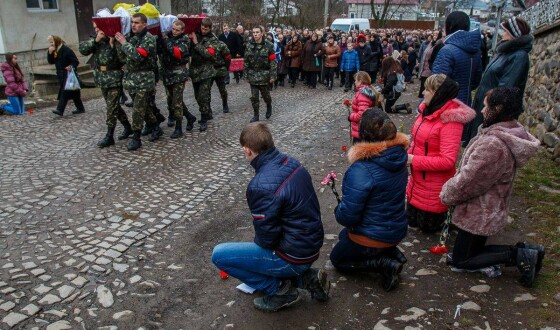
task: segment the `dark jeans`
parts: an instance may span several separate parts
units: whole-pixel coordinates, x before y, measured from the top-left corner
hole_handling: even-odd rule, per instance
[[[60,112],[64,112],[64,111],[69,100],[73,100],[74,104],[79,111],[85,111],[85,109],[81,99],[81,90],[69,91],[67,91],[62,89],[59,93],[59,98],[57,108]]]
[[[401,95],[401,93],[395,93],[394,98],[391,99],[387,98],[385,102],[385,110],[386,112],[390,112],[392,111],[391,108],[396,102]]]
[[[321,72],[309,71],[306,75],[306,82],[308,86],[312,87],[316,87],[317,83],[318,76],[320,73]]]
[[[508,266],[512,266],[516,265],[515,258],[516,247],[507,245],[486,245],[487,236],[481,236],[470,233],[460,229],[453,249],[452,261],[452,265],[458,268],[463,269],[473,270],[501,264]]]
[[[345,80],[344,84],[344,88],[348,90],[350,90],[352,89],[352,85],[354,82],[354,76],[356,72],[357,71],[344,71],[344,76],[345,76],[344,80]]]
[[[407,214],[408,222],[409,226],[414,227],[420,228],[423,232],[428,233],[434,233],[442,229],[443,224],[447,217],[447,212],[443,213],[437,213],[429,212],[419,209],[407,202]]]
[[[334,75],[337,68],[335,67],[325,67],[324,70],[327,85],[332,84],[333,84],[334,80]]]
[[[375,85],[376,81],[377,71],[367,71],[368,75],[370,76],[372,85]]]
[[[330,259],[334,267],[341,272],[350,272],[373,271],[370,266],[367,265],[367,261],[385,256],[393,258],[395,255],[397,247],[381,248],[373,248],[360,245],[351,241],[347,234],[347,229],[345,228],[339,233],[339,241],[332,250],[330,255]]]
[[[294,68],[290,67],[288,70],[289,79],[292,84],[296,84],[295,83],[298,77],[299,69],[300,68]]]
[[[426,81],[428,77],[420,77],[420,87],[418,95],[419,98],[424,98],[423,93],[423,92],[425,89],[425,81]]]

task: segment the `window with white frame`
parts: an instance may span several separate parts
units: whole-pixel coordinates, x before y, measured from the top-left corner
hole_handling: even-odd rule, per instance
[[[58,10],[59,8],[58,4],[58,0],[26,0],[26,5],[28,10],[46,10],[44,11],[53,10]]]

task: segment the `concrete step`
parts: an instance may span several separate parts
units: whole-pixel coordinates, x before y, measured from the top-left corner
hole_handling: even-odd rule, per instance
[[[54,65],[42,65],[40,66],[35,66],[33,69],[33,73],[35,76],[40,75],[50,76],[51,75],[56,76],[56,69]],[[77,70],[81,75],[81,72],[88,71],[92,69],[90,65],[88,64],[79,64]]]

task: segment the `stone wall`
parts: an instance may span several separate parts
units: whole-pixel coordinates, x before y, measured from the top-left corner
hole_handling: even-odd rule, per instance
[[[553,17],[554,22],[546,24],[537,21],[537,26],[533,25],[533,29],[535,38],[532,52],[530,53],[531,63],[528,82],[525,91],[525,111],[520,120],[534,136],[538,138],[547,149],[556,162],[560,163],[560,22],[557,21],[557,17]]]

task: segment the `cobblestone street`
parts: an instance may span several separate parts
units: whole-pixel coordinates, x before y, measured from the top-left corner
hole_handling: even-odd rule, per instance
[[[209,259],[212,249],[218,242],[252,240],[253,232],[244,190],[253,173],[239,146],[239,133],[252,116],[248,84],[228,84],[230,113],[223,115],[218,90],[213,87],[212,102],[214,118],[206,132],[200,133],[197,126],[182,139],[169,139],[172,129],[165,126],[163,138],[151,144],[145,137],[142,148],[134,153],[126,150],[127,141],[118,141],[115,147],[100,149],[95,144],[105,133],[105,107],[102,98],[85,101],[86,114],[72,116],[70,106],[63,117],[54,116],[49,108],[35,111],[33,115],[0,117],[0,172],[0,329],[127,329],[272,328],[344,329],[367,328],[453,328],[456,304],[472,302],[471,328],[526,328],[521,315],[514,314],[523,309],[523,301],[515,303],[513,314],[504,315],[516,299],[529,291],[517,284],[515,270],[510,270],[499,281],[491,282],[492,292],[471,290],[475,286],[488,286],[482,274],[453,274],[438,257],[426,251],[438,238],[411,231],[401,246],[410,260],[403,272],[401,287],[391,294],[381,291],[378,277],[364,275],[348,279],[335,271],[327,260],[341,227],[334,220],[335,199],[330,192],[319,193],[326,237],[321,257],[314,265],[327,268],[333,285],[331,301],[323,304],[306,299],[294,308],[275,314],[264,314],[253,310],[252,297],[235,290],[238,281],[232,278],[223,281]],[[336,86],[332,92],[320,85],[316,91],[300,85],[295,88],[281,87],[272,92],[274,111],[270,123],[278,149],[300,160],[309,169],[318,192],[321,180],[328,170],[343,174],[347,166],[346,156],[341,147],[349,144],[347,113],[342,101],[353,97]],[[200,117],[192,92],[192,85],[188,82],[184,98],[191,113]],[[392,114],[396,124],[408,132],[414,114]],[[417,83],[404,95],[416,106]],[[167,115],[163,90],[158,90],[158,107]],[[266,108],[261,100],[261,113]]]

